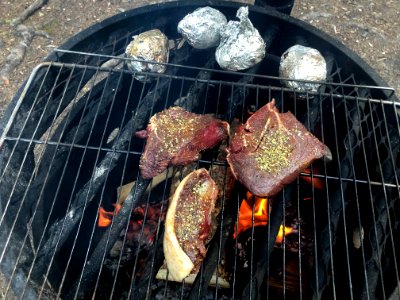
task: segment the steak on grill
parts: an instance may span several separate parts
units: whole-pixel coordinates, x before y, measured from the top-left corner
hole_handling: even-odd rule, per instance
[[[218,196],[218,189],[216,184],[210,176],[207,170],[203,168],[195,171],[186,176],[179,185],[172,198],[166,216],[163,246],[165,258],[169,274],[173,280],[181,281],[191,273],[197,271],[206,253],[205,243],[209,238],[210,232],[212,232],[213,213],[216,200]]]
[[[210,115],[200,115],[186,111],[179,107],[173,107],[156,114],[151,118],[146,130],[138,132],[136,135],[140,137],[147,137],[145,149],[140,161],[140,170],[143,178],[149,179],[163,172],[170,164],[175,165],[185,165],[198,159],[200,151],[212,148],[228,136],[228,123],[214,118]]]
[[[264,197],[276,195],[285,185],[290,183],[305,169],[315,160],[324,156],[331,160],[331,153],[327,146],[322,143],[305,128],[296,118],[291,112],[279,113],[275,106],[274,100],[273,100],[261,108],[250,117],[245,124],[238,127],[228,149],[228,154],[227,159],[235,178],[243,184],[249,191],[255,195]]]

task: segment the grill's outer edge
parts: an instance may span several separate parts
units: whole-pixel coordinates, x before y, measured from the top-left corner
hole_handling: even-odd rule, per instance
[[[80,51],[84,45],[90,43],[90,39],[94,39],[94,35],[111,27],[118,27],[118,23],[122,22],[128,18],[134,17],[138,15],[168,8],[179,8],[193,6],[193,8],[209,5],[218,7],[233,8],[238,8],[243,4],[224,1],[199,0],[195,1],[186,0],[180,1],[150,5],[137,8],[124,12],[115,15],[91,26],[83,30],[70,38],[58,48],[62,49],[76,51]],[[331,46],[335,48],[351,60],[378,86],[388,86],[388,84],[380,77],[376,71],[363,60],[360,56],[333,37],[305,22],[279,12],[274,9],[268,10],[265,8],[254,6],[249,6],[250,11],[261,13],[273,18],[279,19],[292,25],[300,27],[308,31]],[[4,128],[12,114],[28,80],[27,78],[18,90],[5,111],[3,116],[0,120],[0,136],[3,132]],[[53,50],[45,59],[47,62],[63,60],[63,56]]]
[[[124,21],[126,19],[137,15],[167,8],[181,8],[187,6],[191,6],[195,7],[209,5],[219,7],[217,6],[225,7],[238,8],[244,4],[234,2],[220,1],[200,0],[194,1],[186,0],[173,2],[155,4],[133,9],[113,16],[93,25],[70,38],[62,45],[58,48],[68,50],[79,51],[79,47],[94,34],[111,26],[116,26],[118,22]],[[362,69],[364,69],[366,74],[375,82],[377,86],[389,86],[378,74],[374,69],[370,66],[357,54],[342,43],[333,37],[311,25],[303,21],[279,12],[274,9],[268,10],[264,8],[256,6],[250,6],[248,10],[252,11],[264,14],[270,17],[276,18],[302,28],[308,31],[326,42],[332,47],[336,48],[346,56],[355,62]],[[53,51],[46,57],[45,61],[53,61],[62,60],[62,56]]]

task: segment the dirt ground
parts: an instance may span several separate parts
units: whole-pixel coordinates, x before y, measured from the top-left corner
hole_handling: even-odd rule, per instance
[[[13,20],[19,16],[33,1],[10,1],[0,0],[0,117],[7,105],[23,81],[35,66],[55,48],[60,45],[68,38],[91,25],[113,15],[135,7],[162,1],[137,0],[87,0],[83,1],[75,0],[50,0],[22,23],[23,27],[12,26]],[[398,95],[400,91],[400,0],[361,0],[357,1],[349,0],[297,0],[292,12],[293,16],[313,25],[333,36],[353,50],[369,63],[388,84],[396,89]],[[20,64],[14,66],[9,64],[15,56],[15,49],[22,49],[27,46],[27,50]],[[24,36],[28,31],[32,36]]]

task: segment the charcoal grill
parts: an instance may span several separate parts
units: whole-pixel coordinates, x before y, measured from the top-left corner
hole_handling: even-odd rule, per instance
[[[0,267],[6,279],[6,299],[11,290],[19,297],[28,299],[79,298],[174,298],[203,299],[250,298],[383,299],[399,297],[399,199],[400,145],[399,104],[393,90],[385,86],[372,69],[346,48],[314,28],[290,17],[270,9],[250,7],[250,17],[265,39],[269,53],[262,63],[243,73],[221,71],[217,67],[211,51],[199,51],[186,46],[172,51],[166,74],[140,73],[149,80],[140,83],[126,67],[126,59],[121,55],[133,35],[152,28],[160,28],[169,38],[177,38],[176,24],[184,15],[200,6],[210,5],[210,1],[191,1],[149,6],[117,15],[80,33],[51,54],[46,61],[37,67],[15,97],[2,122],[1,151],[0,228]],[[194,282],[176,283],[154,277],[163,263],[162,244],[163,220],[172,179],[169,173],[154,181],[143,180],[138,174],[138,164],[144,142],[134,137],[134,132],[144,128],[152,114],[176,104],[197,113],[211,113],[230,122],[236,119],[244,122],[250,112],[273,99],[281,111],[290,111],[332,150],[333,161],[317,161],[267,205],[268,222],[266,226],[255,226],[255,203],[251,209],[252,226],[236,236],[240,205],[247,196],[243,187],[236,183],[231,191],[225,191],[217,232],[209,245],[206,258]],[[295,43],[318,48],[327,59],[329,75],[317,93],[300,93],[283,87],[278,76],[279,56]],[[114,214],[108,227],[98,227],[100,206],[113,214],[118,187],[131,181],[135,183],[118,214]],[[195,165],[227,174],[228,167],[218,150],[206,151]],[[233,19],[239,4],[213,1],[214,7]],[[277,244],[276,239],[281,224],[296,231]],[[214,284],[208,284],[214,274]]]

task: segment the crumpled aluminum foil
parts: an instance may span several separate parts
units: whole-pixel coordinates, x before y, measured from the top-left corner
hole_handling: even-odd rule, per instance
[[[218,45],[220,41],[220,31],[223,26],[227,24],[227,20],[225,16],[219,11],[213,8],[209,7],[202,7],[204,8],[199,8],[187,15],[178,23],[177,30],[190,45],[195,48],[200,49],[205,49],[214,47]]]
[[[326,63],[324,58],[319,51],[313,48],[298,45],[294,45],[284,52],[281,58],[279,70],[279,76],[282,77],[296,80],[325,81],[327,74]],[[316,92],[321,85],[317,83],[310,83],[285,80],[281,80],[282,84],[293,89],[305,92],[307,91]]]
[[[239,21],[229,21],[227,25],[222,28],[221,33],[221,41],[216,51],[216,59],[221,68],[234,71],[246,69],[258,63],[264,58],[266,51],[266,46],[264,41],[258,31],[253,25],[248,17],[248,7],[240,7],[237,12],[236,16],[241,20]]]
[[[153,29],[134,36],[132,42],[127,47],[125,52],[126,56],[130,58],[143,60],[160,63],[167,63],[169,56],[169,42],[167,37],[158,29]],[[134,61],[129,61],[128,66],[132,71],[164,73],[166,69],[166,65],[157,64],[148,62]],[[136,79],[142,80],[146,77],[142,75],[135,75]]]

